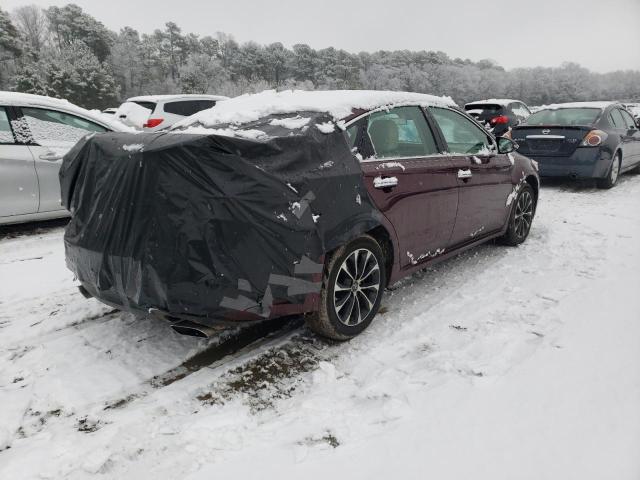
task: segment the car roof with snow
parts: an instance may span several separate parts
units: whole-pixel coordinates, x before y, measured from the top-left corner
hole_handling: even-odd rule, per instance
[[[549,110],[571,108],[587,108],[598,109],[603,110],[610,106],[619,104],[618,102],[608,101],[599,101],[595,102],[574,102],[544,105],[540,107],[540,110]]]
[[[196,94],[167,94],[165,95],[145,95],[132,97],[125,100],[128,102],[144,101],[157,103],[162,102],[180,100],[213,100],[217,101],[226,100],[230,97],[218,95]]]
[[[112,117],[97,110],[88,110],[71,103],[67,100],[44,96],[24,93],[0,91],[0,105],[11,106],[34,107],[47,108],[59,110],[72,114],[78,115],[95,122],[114,131],[131,131],[131,129]]]
[[[511,99],[486,99],[484,100],[479,100],[466,103],[465,106],[476,105],[492,104],[496,104],[504,107],[510,104],[515,102],[524,103],[519,100]]]
[[[359,111],[367,111],[379,108],[407,105],[458,107],[451,98],[418,93],[386,91],[348,90],[315,91],[290,90],[278,92],[274,90],[269,90],[254,94],[247,94],[222,102],[214,107],[197,113],[179,122],[174,126],[182,128],[197,124],[207,128],[225,124],[238,125],[254,122],[273,115],[294,114],[301,112],[314,112],[328,114],[336,121],[343,120]]]

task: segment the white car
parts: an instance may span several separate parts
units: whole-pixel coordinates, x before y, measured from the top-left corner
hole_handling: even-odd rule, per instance
[[[200,111],[212,108],[219,101],[228,99],[228,97],[215,95],[204,95],[182,94],[180,95],[158,95],[140,96],[129,98],[120,106],[115,114],[116,119],[130,126],[147,131],[156,131],[170,126],[179,121]]]
[[[0,91],[0,225],[66,217],[69,213],[61,204],[58,173],[64,154],[72,148],[79,139],[88,134],[112,131],[130,131],[132,130],[99,111],[89,111],[63,100],[35,95]]]

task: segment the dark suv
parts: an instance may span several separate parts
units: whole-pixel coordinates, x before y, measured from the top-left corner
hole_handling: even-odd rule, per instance
[[[338,340],[350,339],[368,327],[377,312],[386,286],[411,273],[496,237],[513,246],[526,240],[535,213],[539,181],[535,166],[529,159],[513,152],[514,143],[506,138],[497,139],[447,99],[415,93],[351,91],[271,92],[230,99],[185,121],[169,132],[97,135],[83,140],[66,156],[61,173],[63,202],[73,214],[65,233],[66,261],[81,283],[83,292],[117,308],[168,319],[178,332],[206,334],[208,327],[294,314],[306,314],[311,329],[320,334]]]
[[[489,99],[486,100],[470,102],[465,105],[465,111],[488,129],[496,136],[502,136],[512,128],[526,120],[531,113],[527,105],[520,101],[509,99]]]

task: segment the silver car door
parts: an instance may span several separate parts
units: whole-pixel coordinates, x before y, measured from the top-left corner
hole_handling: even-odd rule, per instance
[[[11,124],[12,112],[6,107],[0,107],[0,217],[36,213],[38,209],[39,195],[37,178],[34,159],[29,149],[25,144],[17,143]]]
[[[29,147],[33,155],[40,189],[40,201],[39,212],[45,212],[63,210],[60,197],[59,170],[64,154],[71,149],[78,140],[89,133],[97,133],[106,132],[105,128],[86,119],[64,112],[50,109],[29,107],[21,107],[23,121],[28,125],[34,144]]]

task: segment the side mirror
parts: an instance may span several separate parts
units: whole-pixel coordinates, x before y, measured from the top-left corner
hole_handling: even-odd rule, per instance
[[[498,149],[499,154],[505,154],[513,152],[518,149],[518,145],[510,139],[505,137],[497,137]]]

